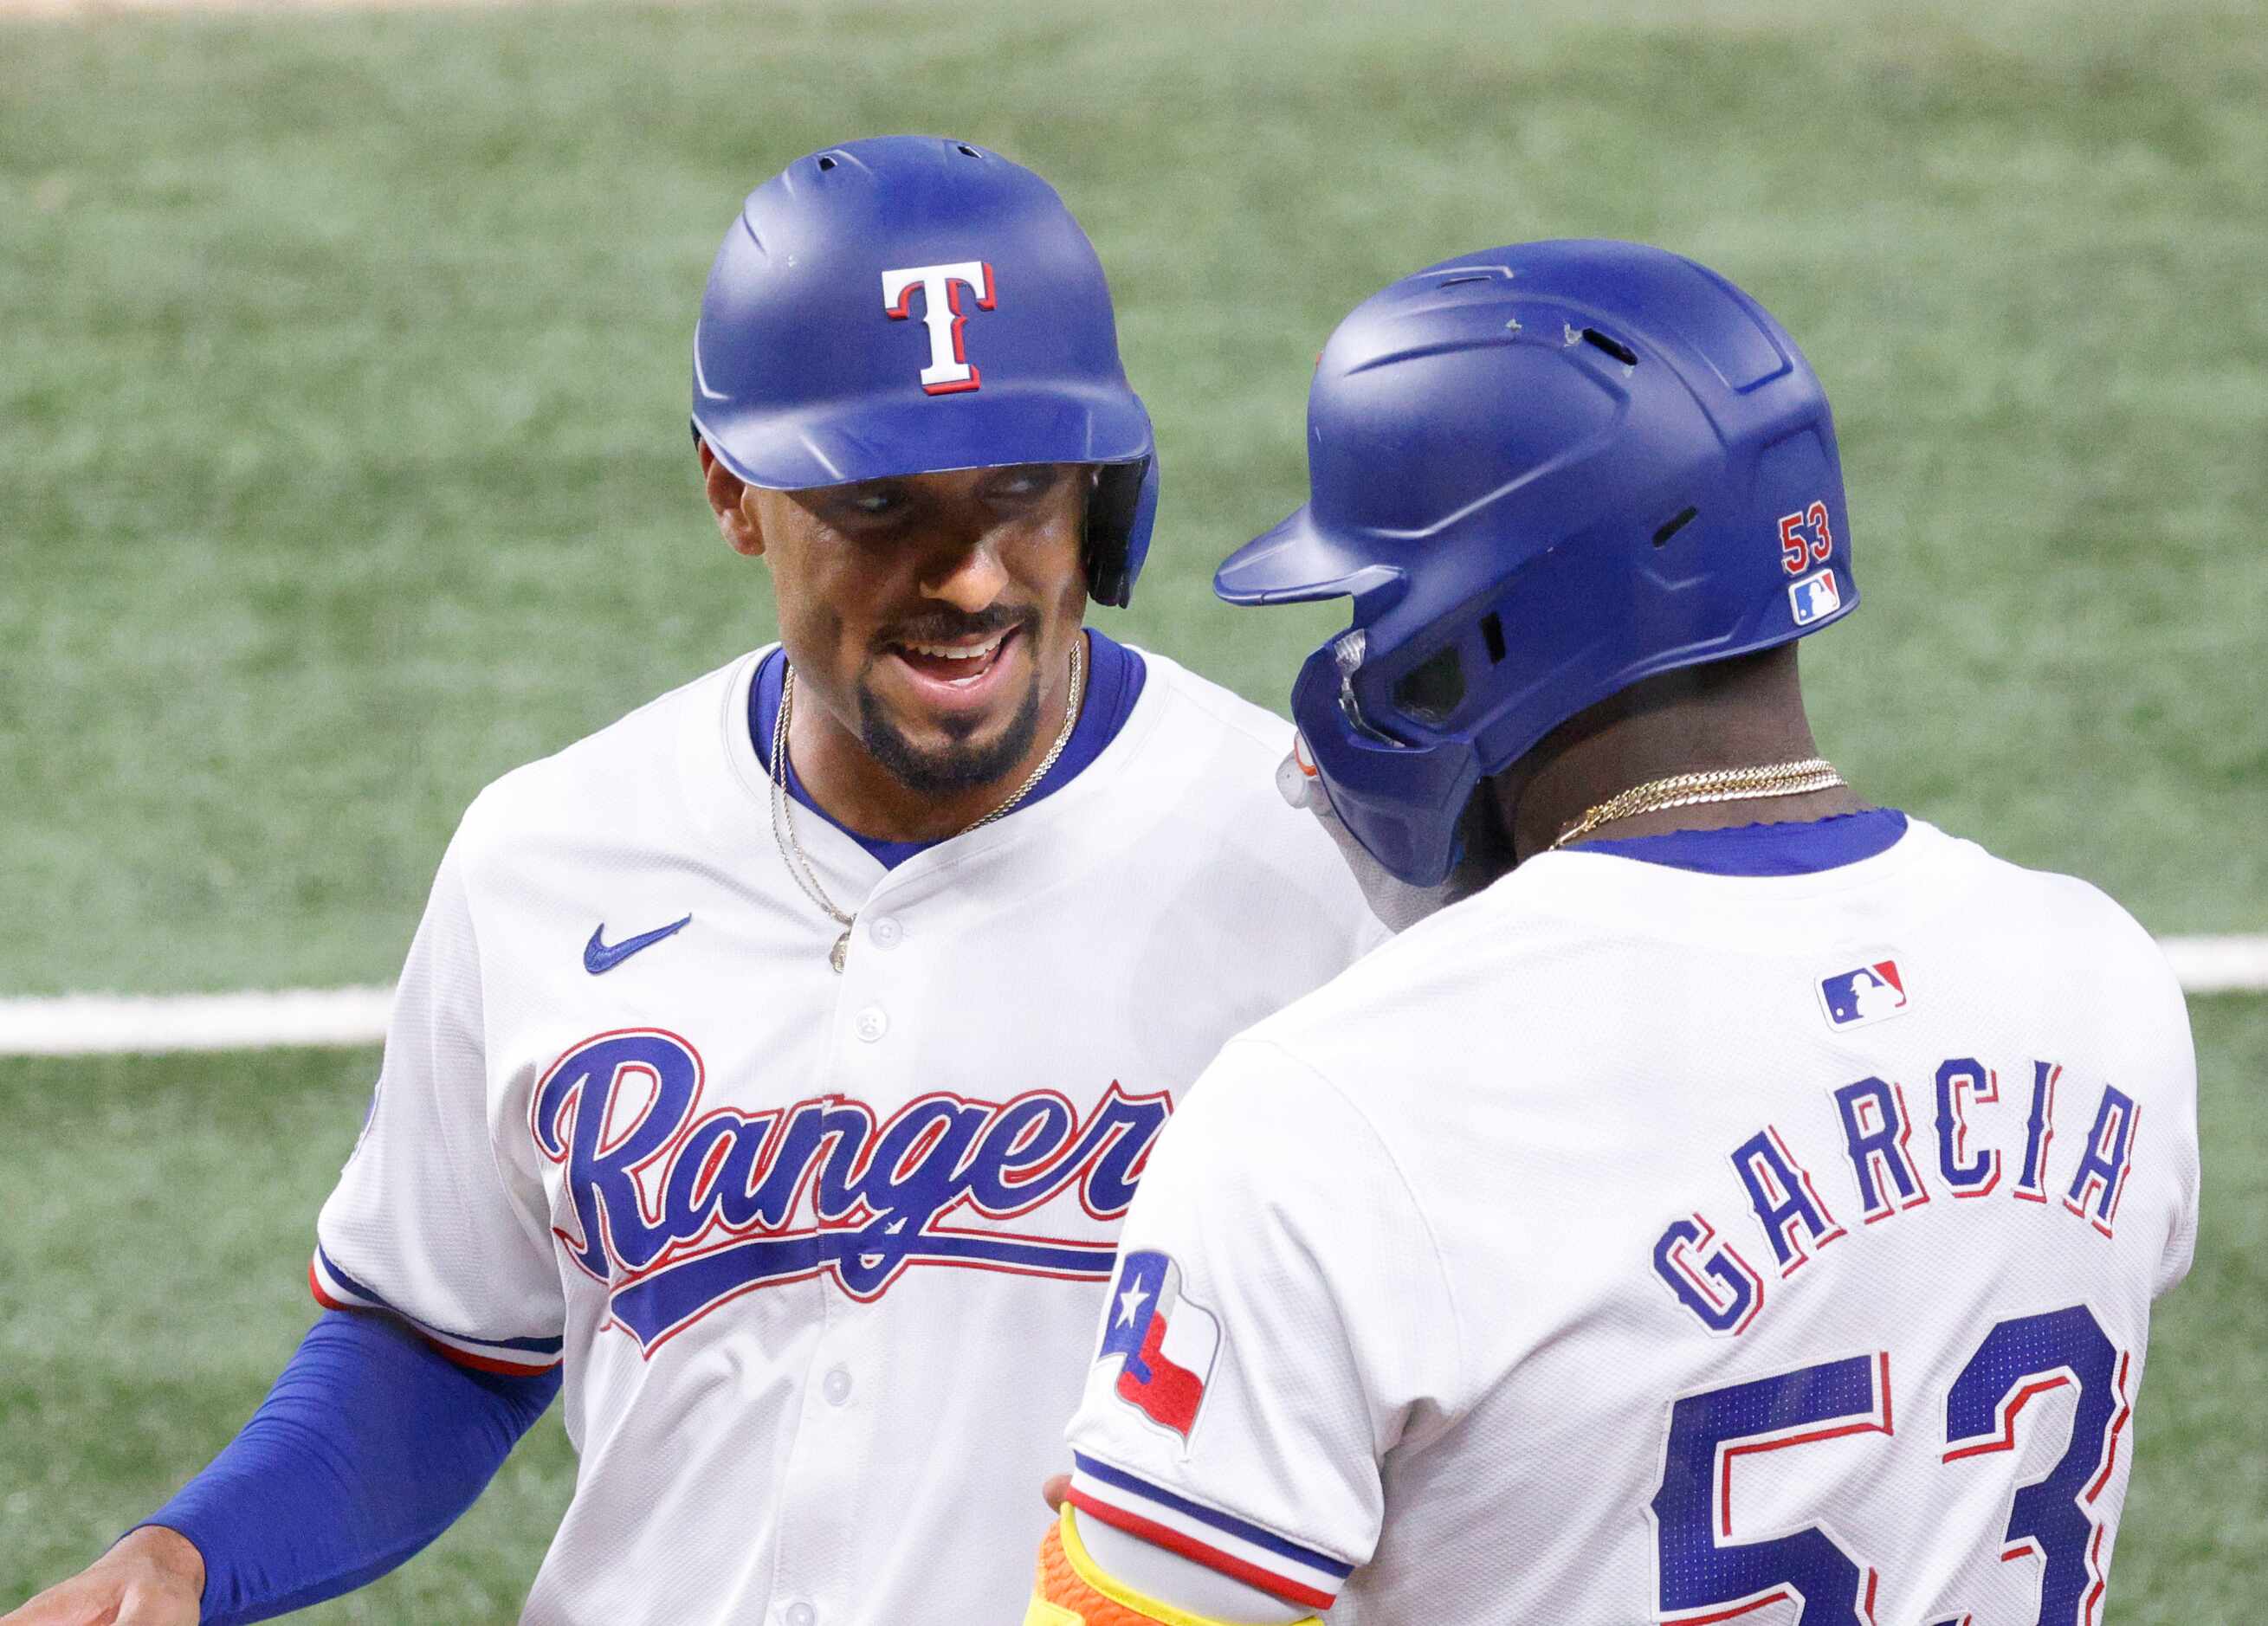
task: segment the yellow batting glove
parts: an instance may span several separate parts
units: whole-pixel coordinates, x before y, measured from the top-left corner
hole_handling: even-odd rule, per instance
[[[1230,1626],[1226,1622],[1190,1613],[1135,1591],[1102,1572],[1080,1541],[1068,1505],[1042,1544],[1037,1563],[1035,1592],[1022,1626]],[[1298,1626],[1322,1626],[1315,1616]]]

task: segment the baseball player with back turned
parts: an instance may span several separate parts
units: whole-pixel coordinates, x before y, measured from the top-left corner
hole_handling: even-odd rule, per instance
[[[1162,1141],[1134,1206],[1072,1443],[1070,1506],[1043,1543],[1030,1626],[1330,1618],[1370,1626],[1751,1622],[1764,1626],[2095,1626],[2132,1464],[2151,1306],[2189,1267],[2198,1205],[2194,1063],[2181,993],[2155,945],[2119,907],[2080,880],[2021,870],[1899,811],[1866,806],[1817,754],[1799,693],[1794,643],[1856,606],[1843,484],[1826,398],[1788,335],[1729,282],[1675,254],[1616,242],[1545,242],[1476,253],[1397,282],[1355,310],[1324,349],[1310,395],[1311,501],[1220,569],[1219,591],[1248,605],[1352,596],[1352,628],[1309,658],[1292,695],[1309,769],[1379,893],[1407,904],[1463,893],[1333,982],[1228,1044]]]
[[[949,140],[883,138],[801,158],[751,195],[714,263],[693,348],[694,429],[708,496],[727,542],[770,567],[783,645],[745,656],[482,792],[449,847],[405,968],[368,1125],[318,1224],[313,1290],[328,1309],[259,1414],[207,1472],[89,1571],[8,1617],[11,1626],[158,1626],[260,1619],[348,1590],[404,1560],[464,1510],[556,1392],[580,1458],[576,1490],[523,1615],[545,1626],[857,1626],[1013,1618],[1049,1519],[1029,1489],[1057,1461],[1134,1183],[1170,1110],[1223,1041],[1348,964],[1372,923],[1329,839],[1270,788],[1289,727],[1174,664],[1082,629],[1085,600],[1123,604],[1143,564],[1159,481],[1149,420],[1122,373],[1106,283],[1087,239],[1045,181],[990,151]]]

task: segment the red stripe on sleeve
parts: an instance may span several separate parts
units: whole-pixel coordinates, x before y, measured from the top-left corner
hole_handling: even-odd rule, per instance
[[[1263,1569],[1245,1560],[1211,1548],[1186,1534],[1098,1499],[1074,1487],[1067,1497],[1077,1509],[1113,1527],[1289,1602],[1319,1610],[1329,1608],[1336,1596]]]

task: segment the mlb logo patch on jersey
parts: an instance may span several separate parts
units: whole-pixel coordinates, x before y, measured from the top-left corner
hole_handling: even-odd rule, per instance
[[[1800,626],[1808,625],[1836,614],[1843,606],[1833,569],[1822,570],[1790,585],[1788,590],[1794,622]]]
[[[1888,956],[1821,980],[1817,985],[1822,1010],[1830,1026],[1839,1029],[1860,1027],[1904,1012],[1909,1004],[1904,976],[1895,959]]]
[[[1219,1323],[1211,1313],[1182,1295],[1179,1266],[1165,1253],[1143,1250],[1125,1256],[1116,1284],[1097,1361],[1123,1361],[1114,1392],[1154,1424],[1176,1434],[1186,1443],[1194,1426],[1219,1347]]]

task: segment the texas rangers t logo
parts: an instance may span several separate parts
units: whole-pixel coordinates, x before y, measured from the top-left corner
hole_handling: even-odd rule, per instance
[[[976,309],[991,312],[997,305],[992,269],[988,261],[966,261],[887,270],[880,275],[886,313],[894,320],[909,318],[912,291],[921,288],[924,301],[923,320],[929,335],[931,359],[918,374],[923,389],[931,395],[977,390],[982,383],[980,371],[966,358],[963,328],[967,319],[961,303],[962,287],[976,291]]]

